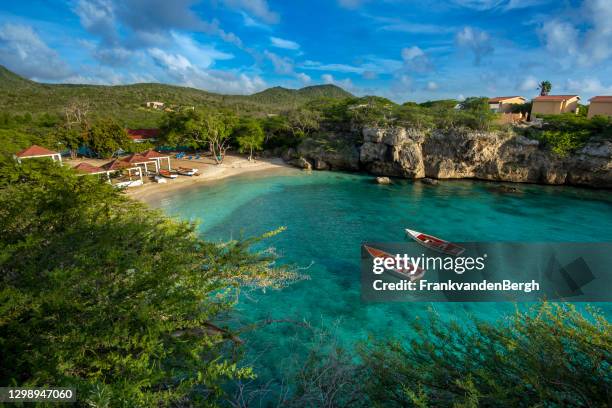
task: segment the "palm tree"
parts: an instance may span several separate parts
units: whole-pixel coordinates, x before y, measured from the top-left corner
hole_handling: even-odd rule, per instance
[[[538,89],[540,90],[540,95],[543,96],[548,95],[550,92],[552,88],[552,86],[551,82],[547,81],[543,81],[538,85]]]

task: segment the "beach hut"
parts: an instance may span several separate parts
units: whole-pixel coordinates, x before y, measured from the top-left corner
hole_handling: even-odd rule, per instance
[[[135,153],[120,159],[123,162],[128,164],[132,166],[144,167],[145,172],[150,173],[148,165],[152,164],[155,168],[154,174],[159,172],[159,165],[158,161],[151,159],[147,158],[140,154]]]
[[[95,166],[85,162],[81,162],[72,168],[81,174],[79,175],[94,175],[105,174],[109,183],[111,182],[110,175],[113,171],[111,170],[107,170],[101,167]]]
[[[125,169],[128,173],[128,180],[118,182],[115,186],[119,187],[123,187],[138,186],[143,184],[143,179],[142,168],[138,166],[132,166],[128,163],[120,159],[115,159],[103,165],[102,168],[110,173],[121,170]],[[134,180],[131,178],[135,175],[138,175],[138,180]]]
[[[33,145],[17,153],[13,156],[20,164],[22,159],[50,157],[54,162],[56,161],[62,164],[61,154],[57,152],[53,151],[37,145]]]
[[[161,162],[162,160],[166,160],[167,164],[167,168],[170,172],[171,169],[170,156],[165,154],[160,153],[152,149],[150,149],[143,154],[141,155],[145,158],[155,160],[158,164],[158,168],[162,168]]]

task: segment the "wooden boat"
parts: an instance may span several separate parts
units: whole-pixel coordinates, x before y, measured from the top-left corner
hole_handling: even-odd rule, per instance
[[[180,167],[177,169],[177,173],[181,175],[187,176],[191,176],[195,175],[198,171],[198,169],[194,168],[190,168]]]
[[[407,278],[411,281],[415,281],[421,279],[425,272],[425,270],[413,264],[409,264],[410,268],[404,269],[400,269],[396,268],[388,269],[403,278]],[[391,254],[376,248],[371,247],[365,244],[364,247],[369,254],[374,258],[384,258],[382,259],[390,258],[394,259],[396,257]]]
[[[458,256],[462,254],[465,250],[465,248],[452,243],[433,236],[409,229],[405,229],[407,235],[420,244],[427,248],[446,254],[454,256]]]
[[[159,170],[159,174],[164,177],[172,179],[174,179],[178,177],[178,175],[170,172],[171,171],[165,170]]]

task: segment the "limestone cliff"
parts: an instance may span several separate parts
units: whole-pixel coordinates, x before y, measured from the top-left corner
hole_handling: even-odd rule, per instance
[[[335,135],[330,139],[335,141],[334,146],[318,141],[306,140],[295,151],[287,152],[285,159],[305,168],[344,170],[364,170],[379,176],[391,176],[409,178],[470,178],[500,181],[580,185],[603,188],[612,188],[612,143],[608,141],[592,142],[568,157],[561,157],[542,147],[539,142],[510,132],[436,131],[427,134],[418,130],[399,128],[365,128],[361,132],[360,138]]]

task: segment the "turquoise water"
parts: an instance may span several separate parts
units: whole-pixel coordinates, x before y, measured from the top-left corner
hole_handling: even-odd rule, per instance
[[[410,336],[409,322],[432,307],[445,317],[462,319],[470,315],[494,320],[515,306],[511,304],[470,303],[458,304],[432,303],[361,304],[359,272],[360,245],[363,241],[392,242],[404,240],[403,228],[409,227],[454,241],[612,242],[612,194],[608,191],[528,185],[512,185],[520,191],[507,194],[500,189],[501,184],[469,181],[443,181],[437,186],[428,186],[419,182],[397,181],[391,187],[374,184],[371,176],[326,172],[307,173],[295,170],[286,170],[280,175],[236,177],[179,192],[157,204],[169,214],[201,222],[200,228],[205,239],[220,240],[261,234],[281,226],[287,227],[286,231],[268,241],[267,245],[274,247],[284,262],[297,264],[312,278],[279,291],[245,294],[238,305],[240,320],[232,323],[245,324],[270,318],[306,322],[317,328],[325,330],[340,344],[349,346],[369,336]],[[314,341],[313,330],[291,323],[281,323],[266,326],[245,336],[251,351],[248,357],[262,379],[281,379],[305,355]],[[605,303],[602,307],[609,316],[612,307]]]

